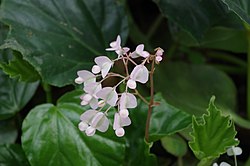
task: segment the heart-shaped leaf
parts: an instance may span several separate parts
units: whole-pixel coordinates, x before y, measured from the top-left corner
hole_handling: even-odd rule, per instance
[[[122,163],[124,159],[125,147],[123,140],[115,137],[111,127],[106,134],[96,134],[92,137],[87,136],[78,129],[78,125],[80,116],[83,111],[83,107],[78,104],[66,102],[67,101],[72,101],[72,95],[68,95],[69,99],[66,95],[61,99],[60,99],[56,106],[49,104],[40,105],[31,110],[27,117],[24,120],[22,129],[23,133],[22,138],[22,145],[30,163],[34,165],[81,165],[118,165]]]
[[[49,2],[42,0],[25,0],[21,1],[17,0],[3,0],[1,4],[0,13],[1,17],[0,20],[6,24],[11,26],[11,32],[8,39],[11,39],[5,47],[11,48],[22,53],[24,60],[27,60],[39,73],[45,82],[58,86],[63,86],[72,83],[74,78],[76,77],[76,71],[85,68],[89,68],[93,64],[93,60],[96,55],[104,54],[107,46],[119,33],[125,41],[128,32],[127,25],[127,20],[123,5],[122,3],[111,0],[100,1],[102,0],[93,1],[85,0],[81,1],[75,0],[65,1],[49,1]]]
[[[234,125],[229,116],[224,117],[223,115],[222,117],[221,111],[216,108],[214,104],[215,97],[212,97],[209,104],[209,108],[207,110],[207,114],[205,114],[200,118],[195,118],[195,116],[193,116],[193,120],[192,125],[193,130],[191,134],[193,138],[189,143],[190,148],[191,148],[195,155],[200,161],[201,159],[200,163],[204,164],[207,163],[207,165],[211,163],[214,159],[218,158],[221,154],[225,153],[228,147],[235,146],[240,142],[236,140],[235,139],[236,133]]]

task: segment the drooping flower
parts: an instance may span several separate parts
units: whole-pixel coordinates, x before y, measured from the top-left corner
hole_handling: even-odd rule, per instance
[[[75,83],[80,84],[84,83],[84,87],[85,86],[90,83],[92,83],[96,81],[96,76],[92,73],[86,70],[82,70],[77,72],[78,77],[75,79]]]
[[[135,89],[136,87],[136,82],[145,83],[149,80],[148,79],[149,74],[148,70],[145,66],[141,64],[142,65],[137,65],[133,70],[130,75],[130,77],[127,83],[127,86],[131,89]]]
[[[82,131],[85,131],[86,135],[89,136],[93,136],[97,130],[101,132],[106,132],[108,130],[109,124],[108,118],[107,118],[103,112],[99,112],[95,110],[87,110],[87,111],[83,113],[80,117],[81,122],[78,124],[78,128]]]
[[[96,74],[100,72],[101,72],[103,78],[107,75],[112,66],[114,62],[109,59],[108,57],[104,56],[98,56],[100,57],[96,57],[95,60],[94,60],[97,65],[95,65],[92,67],[92,71],[95,75]]]
[[[164,50],[161,48],[159,47],[155,49],[156,53],[155,56],[156,54],[156,59],[155,57],[156,61],[156,62],[160,63],[158,62],[162,61],[162,57]]]
[[[131,53],[131,57],[134,58],[140,57],[140,56],[145,58],[149,57],[150,54],[146,51],[144,51],[144,44],[141,44],[137,46],[135,51]]]
[[[116,41],[111,42],[110,45],[111,48],[107,48],[106,51],[115,51],[118,55],[118,57],[127,53],[130,49],[127,47],[121,47],[121,39],[119,35],[118,34]]]
[[[102,88],[100,83],[95,82],[93,83],[88,84],[84,87],[84,91],[87,93],[85,94],[80,97],[82,100],[81,105],[85,105],[89,104],[90,105],[92,109],[94,109],[98,108],[99,104],[98,103],[98,96],[97,98],[96,93],[102,89]]]
[[[239,147],[231,146],[233,147],[228,148],[227,151],[227,155],[230,156],[235,156],[243,154],[242,153],[242,149]]]
[[[111,106],[115,106],[117,102],[118,98],[118,95],[114,88],[110,87],[106,87],[97,92],[96,96],[102,99]]]
[[[128,117],[129,113],[127,108],[135,108],[137,106],[137,102],[136,98],[133,94],[125,92],[123,93],[122,94],[119,101],[119,113],[122,118]]]
[[[129,117],[122,118],[118,113],[115,113],[113,127],[114,131],[115,129],[115,133],[118,137],[122,137],[125,133],[125,129],[124,131],[123,127],[128,126],[131,124],[131,121]]]

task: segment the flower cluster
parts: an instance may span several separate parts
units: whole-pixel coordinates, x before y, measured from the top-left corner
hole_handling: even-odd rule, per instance
[[[117,107],[117,111],[114,115],[113,129],[115,130],[115,133],[118,137],[122,137],[125,133],[124,127],[130,125],[131,121],[129,117],[129,109],[137,107],[137,102],[136,95],[139,93],[136,89],[138,83],[144,84],[148,81],[149,77],[149,72],[145,64],[153,61],[158,64],[162,60],[162,56],[164,51],[160,48],[155,48],[155,54],[152,55],[148,52],[144,50],[144,45],[142,44],[138,45],[135,51],[129,52],[129,48],[121,46],[121,39],[118,34],[116,41],[110,42],[110,48],[107,48],[106,51],[114,51],[118,55],[116,59],[112,60],[105,56],[99,56],[94,59],[95,65],[92,66],[91,72],[86,70],[82,70],[77,72],[78,77],[74,80],[78,84],[84,84],[83,89],[84,93],[81,97],[81,105],[88,105],[92,108],[83,113],[80,118],[80,122],[78,126],[81,131],[85,132],[87,136],[93,136],[97,130],[101,132],[107,131],[109,126],[108,111],[113,107]],[[124,75],[116,73],[110,71],[117,61],[121,61],[124,65],[125,73]],[[103,81],[111,77],[117,77],[121,80],[114,86],[112,87],[103,87],[102,85]],[[121,84],[125,84],[125,91],[117,93],[117,87]],[[134,59],[139,57],[143,60],[138,64],[136,63]],[[127,64],[132,64],[134,67],[130,74],[129,65]],[[105,107],[106,111],[102,111]]]

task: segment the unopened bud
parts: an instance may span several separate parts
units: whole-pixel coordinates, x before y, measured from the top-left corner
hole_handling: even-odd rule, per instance
[[[92,68],[92,73],[96,74],[100,73],[101,69],[98,65],[94,65]]]
[[[127,83],[127,86],[131,89],[135,89],[136,87],[136,82],[133,80],[129,79]]]

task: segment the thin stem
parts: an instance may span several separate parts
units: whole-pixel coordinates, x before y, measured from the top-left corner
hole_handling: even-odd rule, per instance
[[[237,166],[237,158],[235,154],[234,155],[234,160],[235,166]]]
[[[46,94],[46,102],[48,103],[52,103],[52,99],[51,86],[49,84],[45,83],[42,84],[44,90]]]
[[[149,102],[141,95],[137,89],[133,89],[135,90],[135,96],[136,94],[139,98],[140,97],[141,100],[148,105],[149,105]]]
[[[148,143],[149,141],[149,132],[150,122],[152,111],[153,106],[154,102],[154,79],[153,81],[154,68],[155,60],[153,59],[152,61],[150,75],[150,101],[148,105],[148,111],[146,123],[145,135],[145,139]]]
[[[183,162],[182,157],[178,157],[177,161],[178,159],[178,166],[183,166]]]

